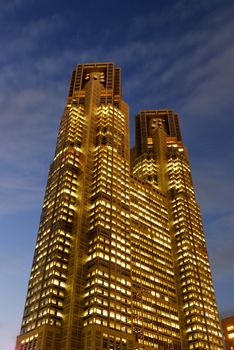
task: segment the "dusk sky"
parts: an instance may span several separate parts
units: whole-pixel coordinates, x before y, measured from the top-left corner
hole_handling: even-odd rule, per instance
[[[151,109],[170,108],[179,113],[183,138],[189,152],[194,183],[203,218],[218,306],[221,318],[234,313],[234,136],[234,0],[160,0],[108,1],[16,0],[0,1],[0,40],[1,44],[0,67],[0,163],[0,227],[1,233],[0,256],[0,350],[13,350],[16,337],[19,333],[31,265],[49,165],[53,157],[60,118],[65,104],[71,72],[77,63],[111,61],[122,68],[123,96],[130,108],[131,144],[134,145],[134,116],[141,109]]]

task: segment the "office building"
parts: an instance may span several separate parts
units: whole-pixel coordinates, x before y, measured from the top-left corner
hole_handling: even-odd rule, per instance
[[[125,350],[174,350],[197,349],[222,350],[223,343],[199,208],[195,198],[187,152],[182,140],[178,117],[172,110],[143,110],[136,117],[136,143],[130,154],[129,141],[128,107],[122,98],[120,69],[109,63],[79,64],[72,74],[67,102],[61,121],[54,158],[50,167],[25,307],[20,334],[17,339],[16,350],[102,350],[106,349]]]

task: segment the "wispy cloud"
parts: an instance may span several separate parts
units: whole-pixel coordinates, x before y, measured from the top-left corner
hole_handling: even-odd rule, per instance
[[[0,176],[0,180],[1,184],[0,189],[0,216],[3,216],[15,213],[16,212],[28,210],[33,208],[33,207],[37,208],[42,200],[41,186],[45,184],[43,183],[40,178],[40,182],[35,181],[36,174],[32,181],[30,177],[23,179],[22,173],[17,175],[7,176]]]
[[[144,41],[142,37],[142,46],[145,50],[144,61],[148,63],[148,67],[143,67],[139,81],[143,81],[146,91],[147,99],[146,104],[157,98],[156,102],[168,104],[176,102],[176,105],[183,107],[183,112],[189,115],[201,112],[214,116],[213,109],[217,109],[218,99],[219,103],[218,108],[222,109],[224,103],[230,101],[233,84],[232,78],[233,72],[233,65],[232,65],[234,50],[232,38],[234,34],[233,19],[233,12],[228,9],[222,11],[214,14],[205,19],[206,23],[199,23],[199,26],[194,25],[186,31],[181,30],[179,34],[174,36],[166,31],[164,36],[160,37],[162,30],[160,30],[156,38],[151,36]],[[154,12],[147,17],[143,16],[137,19],[133,27],[139,27],[139,30],[157,31],[160,26],[161,20],[156,21],[157,16]],[[170,17],[170,10],[168,14],[163,14],[163,21],[166,17],[173,28],[175,24],[175,18]],[[173,39],[178,36],[177,40]],[[149,77],[151,72],[151,80]]]
[[[24,1],[24,3],[28,0],[12,0],[8,2],[2,1],[0,4],[0,8],[1,12],[9,12],[14,10],[20,7],[23,3]]]

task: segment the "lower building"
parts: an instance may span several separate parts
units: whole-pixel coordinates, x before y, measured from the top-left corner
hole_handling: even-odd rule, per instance
[[[223,343],[199,206],[196,202],[187,152],[181,137],[178,115],[169,109],[141,111],[136,117],[136,146],[132,149],[130,158],[129,140],[128,107],[122,99],[120,70],[111,63],[78,64],[72,75],[68,98],[61,121],[54,158],[50,167],[27,295],[20,334],[17,339],[17,350],[185,350],[191,349],[210,350],[224,350]]]
[[[227,350],[234,350],[234,315],[226,318],[222,319],[222,326],[224,338],[226,349]]]

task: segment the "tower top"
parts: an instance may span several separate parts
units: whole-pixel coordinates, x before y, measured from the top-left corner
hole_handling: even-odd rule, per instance
[[[152,137],[154,131],[158,126],[162,127],[168,137],[175,137],[177,141],[182,141],[181,133],[179,123],[178,114],[173,111],[174,110],[168,109],[160,109],[158,110],[143,110],[136,116],[135,121],[135,129],[136,151],[136,155],[139,156],[142,154],[147,153],[149,149],[148,144],[148,139]]]
[[[68,96],[68,102],[83,96],[83,92],[86,84],[90,79],[94,79],[98,80],[103,86],[103,102],[108,103],[114,103],[118,101],[122,97],[121,68],[115,66],[113,62],[102,62],[100,63],[92,63],[78,64],[72,73],[69,91]]]

